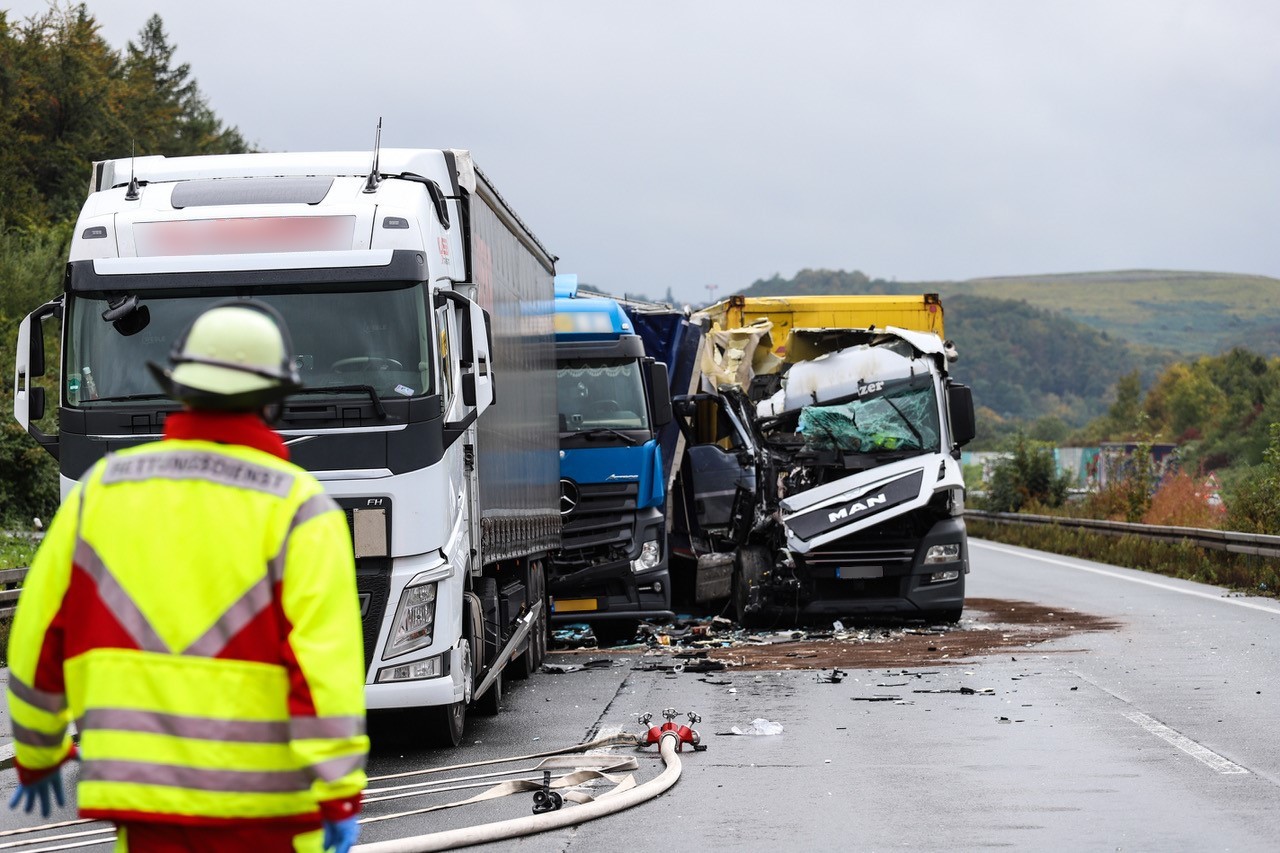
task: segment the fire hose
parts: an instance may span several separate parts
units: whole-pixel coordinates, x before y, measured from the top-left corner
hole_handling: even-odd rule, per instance
[[[678,726],[673,722],[674,712],[668,708],[666,725],[651,727],[644,738],[633,738],[637,747],[657,742],[664,765],[664,771],[655,778],[623,791],[610,792],[592,801],[572,808],[541,812],[519,818],[392,840],[359,845],[353,848],[353,853],[417,853],[446,850],[503,840],[579,824],[616,813],[655,798],[673,786],[681,775],[682,765],[679,753],[685,742],[699,747],[699,736],[688,726]],[[691,714],[690,721],[697,723],[697,716]]]
[[[650,726],[645,735],[618,734],[565,748],[513,758],[483,760],[445,767],[404,772],[376,778],[386,780],[441,773],[505,762],[585,753],[602,747],[620,745],[640,747],[657,744],[665,769],[653,779],[635,786],[630,779],[593,799],[587,794],[552,791],[547,770],[540,790],[534,785],[534,813],[529,816],[399,839],[356,845],[352,853],[402,853],[453,849],[517,837],[580,824],[624,810],[657,797],[674,785],[681,775],[682,766],[679,754],[684,744],[703,751],[698,733],[690,727],[701,720],[697,713],[688,713],[690,726],[673,722],[678,713],[673,709],[664,709],[665,724]],[[79,819],[0,832],[0,850],[25,847],[35,853],[114,843],[115,828],[107,826],[87,827],[82,831],[35,838],[35,834],[100,823],[89,819]],[[593,778],[612,779],[602,771],[583,770],[561,777],[556,786],[574,785]],[[435,806],[403,813],[364,818],[361,823],[411,816],[451,806]],[[597,762],[604,769],[620,768],[628,762],[634,767],[634,760]],[[498,787],[514,790],[530,790],[530,784],[514,781]],[[461,805],[501,794],[497,789],[454,805]],[[647,727],[653,716],[646,713],[639,720]],[[567,799],[580,804],[561,809]],[[392,794],[371,801],[413,794]],[[17,836],[24,840],[6,841],[2,839]],[[53,844],[35,849],[31,846]]]

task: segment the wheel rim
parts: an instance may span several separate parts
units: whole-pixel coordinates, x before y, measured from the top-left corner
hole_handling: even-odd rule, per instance
[[[463,705],[470,703],[472,698],[474,686],[474,676],[473,671],[470,638],[464,644],[462,648],[463,692]]]

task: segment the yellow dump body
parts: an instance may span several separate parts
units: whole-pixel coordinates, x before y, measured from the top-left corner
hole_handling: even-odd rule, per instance
[[[702,310],[722,329],[744,328],[761,319],[768,319],[773,324],[770,337],[774,354],[785,358],[787,342],[793,329],[862,329],[894,326],[913,331],[930,332],[943,338],[943,308],[938,294],[916,295],[825,295],[770,297],[749,297],[735,296]]]

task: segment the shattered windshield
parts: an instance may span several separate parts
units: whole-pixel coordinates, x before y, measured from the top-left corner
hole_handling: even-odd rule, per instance
[[[815,450],[833,450],[846,453],[876,453],[896,451],[938,452],[939,448],[939,417],[933,385],[928,376],[905,380],[867,384],[862,395],[842,403],[806,406],[800,414],[796,431],[804,437],[807,448]]]
[[[286,320],[303,385],[312,389],[369,384],[381,398],[409,397],[432,393],[431,333],[422,284],[364,289],[324,292],[254,294],[256,298],[274,307]],[[227,293],[201,289],[170,292],[139,292],[138,309],[146,308],[145,320],[126,332],[101,315],[110,308],[107,298],[75,294],[70,303],[67,336],[66,399],[70,405],[93,408],[124,404],[128,401],[163,396],[145,367],[148,360],[167,367],[170,350],[190,323],[205,310],[228,299]]]
[[[623,429],[649,429],[640,364],[632,359],[606,362],[560,362],[557,371],[557,394],[560,428],[561,432],[577,432],[600,428]]]

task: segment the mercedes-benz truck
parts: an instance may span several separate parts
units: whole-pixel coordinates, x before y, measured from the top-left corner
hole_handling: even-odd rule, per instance
[[[663,621],[673,617],[664,513],[665,479],[658,433],[672,418],[666,364],[646,356],[643,343],[617,300],[579,291],[576,274],[556,276],[555,333],[560,459],[560,511],[562,518],[562,550],[548,562],[548,587],[552,599],[552,621],[624,622]]]

